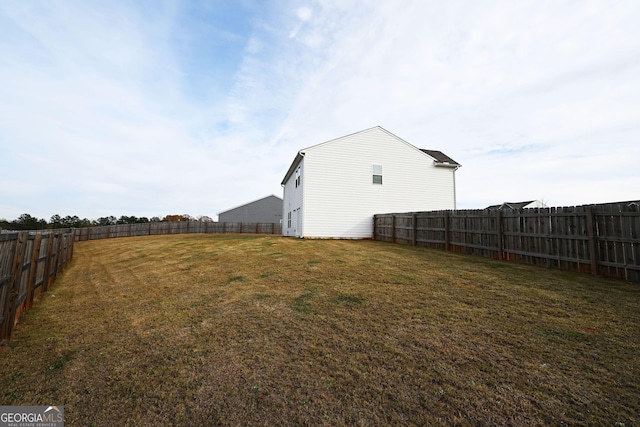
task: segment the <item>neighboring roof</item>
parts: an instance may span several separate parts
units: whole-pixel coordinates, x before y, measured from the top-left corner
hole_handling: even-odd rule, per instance
[[[423,152],[434,158],[436,161],[436,163],[453,165],[454,166],[459,166],[461,165],[445,154],[440,151],[435,150],[419,149]]]
[[[304,156],[306,150],[336,141],[354,135],[370,131],[374,129],[379,129],[403,142],[408,145],[430,156],[435,159],[435,164],[441,166],[456,167],[460,167],[461,165],[440,151],[419,149],[401,138],[388,131],[380,126],[374,126],[374,127],[350,134],[308,147],[299,150],[283,179],[280,185],[285,185],[287,181],[294,172],[297,166],[301,161]]]
[[[537,200],[529,200],[531,201],[517,202],[505,202],[499,205],[492,205],[487,207],[486,209],[521,209],[533,204],[533,207],[545,207],[544,203]]]
[[[271,198],[275,198],[281,201],[283,199],[279,197],[274,195],[270,195],[244,204],[231,208],[221,212],[217,213],[217,215],[223,214],[230,211],[246,206],[252,204]]]

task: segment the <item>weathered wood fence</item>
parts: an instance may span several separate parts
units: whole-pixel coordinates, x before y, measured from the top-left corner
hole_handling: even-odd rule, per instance
[[[240,233],[263,234],[281,234],[282,230],[282,225],[278,223],[258,223],[222,222],[180,221],[182,222],[155,222],[135,224],[126,224],[80,228],[75,230],[76,241],[81,241],[110,238],[155,235],[201,233]]]
[[[640,201],[607,204],[513,210],[460,210],[383,214],[374,216],[374,239],[383,241],[456,251],[485,257],[569,270],[574,270],[632,281],[640,283]]]
[[[29,310],[41,293],[46,292],[48,287],[69,262],[73,256],[74,231],[68,229],[43,232],[7,232],[0,233],[0,345],[5,345],[10,341],[13,330],[23,312]]]

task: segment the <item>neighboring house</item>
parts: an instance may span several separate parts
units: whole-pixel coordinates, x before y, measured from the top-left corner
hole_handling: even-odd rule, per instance
[[[283,200],[275,195],[271,195],[261,199],[218,213],[218,222],[234,222],[257,223],[280,223],[282,219],[282,212]]]
[[[373,238],[373,215],[382,213],[456,209],[455,172],[461,165],[439,151],[419,149],[377,125],[372,128],[303,149],[299,151],[281,183],[284,188],[283,235],[313,238]]]
[[[517,202],[505,202],[499,205],[492,205],[487,207],[486,209],[494,210],[495,209],[513,209],[536,208],[543,208],[547,206],[543,202],[536,200],[531,201]]]

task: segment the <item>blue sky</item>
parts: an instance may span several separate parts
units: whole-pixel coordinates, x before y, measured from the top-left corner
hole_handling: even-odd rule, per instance
[[[271,194],[282,195],[280,183],[298,149],[378,125],[418,147],[443,151],[464,166],[456,173],[458,208],[480,208],[505,201],[539,199],[552,206],[640,199],[640,1],[562,1],[331,1],[32,1],[0,2],[0,218],[14,219],[24,212],[47,220],[54,214],[96,218],[109,215],[161,216],[179,214],[216,216],[218,212]]]

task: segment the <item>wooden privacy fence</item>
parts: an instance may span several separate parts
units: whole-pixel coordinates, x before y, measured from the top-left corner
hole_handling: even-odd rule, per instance
[[[570,270],[574,270],[632,281],[640,283],[640,201],[582,206],[526,209],[430,211],[426,212],[382,214],[374,216],[374,239],[383,241],[422,246],[466,253],[486,257]]]
[[[57,275],[68,263],[73,256],[74,231],[69,229],[44,232],[18,232],[0,233],[0,344],[5,345],[10,341],[13,330],[23,312],[29,310],[34,302],[42,292],[46,292],[47,288],[55,279]]]
[[[241,233],[264,234],[282,234],[282,225],[278,223],[254,223],[232,222],[211,222],[189,221],[181,221],[179,222],[155,222],[135,224],[125,224],[79,228],[75,230],[75,237],[76,241],[82,241],[108,238],[142,236],[149,235],[184,234],[193,233]]]

